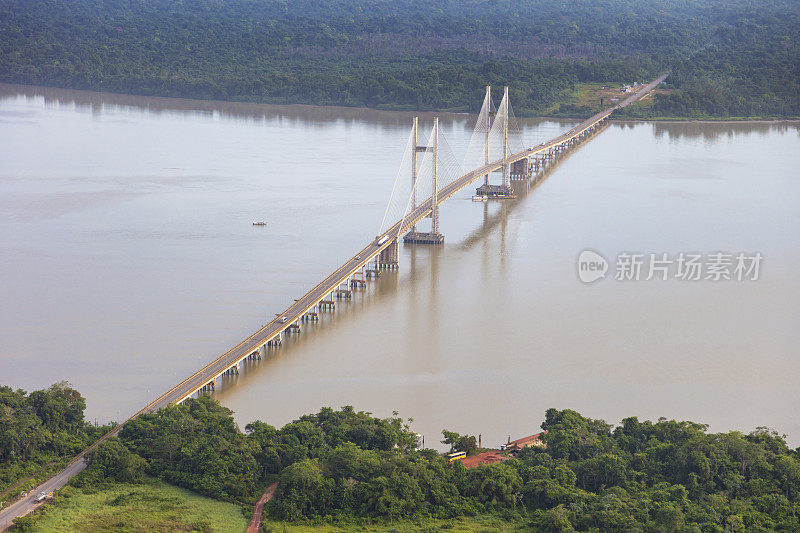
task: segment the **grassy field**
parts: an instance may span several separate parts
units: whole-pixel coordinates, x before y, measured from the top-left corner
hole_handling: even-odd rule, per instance
[[[624,98],[624,94],[620,93],[621,84],[612,84],[580,83],[575,85],[574,89],[565,93],[564,98],[559,102],[544,111],[542,114],[546,116],[577,114],[592,114],[612,104],[610,98]],[[603,105],[601,108],[601,97],[603,100]]]
[[[284,523],[266,518],[262,527],[267,530],[276,533],[337,533],[351,532],[353,531],[375,533],[437,532],[448,533],[503,532],[510,532],[524,530],[524,524],[513,522],[508,522],[496,517],[476,517],[448,520],[427,520],[423,522],[398,522],[393,524],[371,525],[327,525],[305,525]]]
[[[153,481],[143,485],[117,484],[96,492],[67,487],[56,496],[52,504],[48,506],[32,531],[37,532],[162,532],[185,531],[222,532],[243,532],[248,524],[239,506],[203,497],[182,489],[159,482]]]
[[[579,83],[575,85],[574,89],[566,93],[563,99],[543,112],[543,116],[560,116],[587,117],[627,98],[632,93],[624,93],[620,91],[622,84]],[[658,88],[634,105],[639,107],[646,111],[653,105],[653,93],[668,93],[668,89]]]

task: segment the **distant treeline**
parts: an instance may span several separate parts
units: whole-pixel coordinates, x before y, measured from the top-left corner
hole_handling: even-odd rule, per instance
[[[509,85],[519,115],[537,114],[565,100],[575,84],[583,82],[611,83],[650,79],[668,66],[674,69],[670,82],[677,90],[646,112],[659,115],[758,116],[798,116],[799,3],[788,0],[720,0],[677,2],[650,0],[547,1],[543,0],[460,0],[421,2],[410,0],[339,0],[315,1],[207,0],[199,3],[165,0],[0,0],[0,77],[2,81],[139,94],[258,102],[331,104],[385,108],[474,110],[486,85]]]
[[[711,43],[687,59],[676,60],[671,63],[672,71],[666,83],[677,90],[667,95],[658,95],[650,110],[631,109],[631,114],[647,117],[672,116],[701,118],[734,117],[763,117],[767,118],[800,117],[800,15],[796,12],[769,12],[750,19],[744,19],[731,26],[719,27]]]

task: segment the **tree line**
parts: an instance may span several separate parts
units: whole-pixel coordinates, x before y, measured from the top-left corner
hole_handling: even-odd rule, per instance
[[[510,85],[519,115],[537,115],[567,100],[572,86],[584,82],[610,83],[649,79],[671,66],[674,92],[659,99],[652,113],[668,116],[798,116],[798,3],[788,0],[711,0],[707,2],[664,2],[657,0],[603,0],[596,2],[552,2],[541,0],[456,0],[427,2],[375,0],[280,1],[234,0],[230,1],[176,2],[165,0],[0,0],[0,77],[2,81],[136,94],[275,103],[302,103],[400,109],[474,110],[485,85]],[[589,112],[564,106],[565,113]]]
[[[617,426],[583,416],[572,410],[547,409],[542,425],[544,446],[523,449],[503,462],[467,469],[458,461],[451,463],[435,450],[418,448],[417,436],[397,414],[383,419],[347,406],[338,410],[325,408],[278,428],[257,420],[240,431],[229,410],[207,396],[141,416],[125,425],[117,438],[108,439],[89,454],[89,467],[72,482],[87,491],[115,482],[140,483],[150,476],[222,500],[251,505],[270,482],[279,481],[278,490],[266,511],[275,518],[292,522],[321,522],[345,525],[492,515],[531,531],[797,531],[800,527],[800,449],[790,449],[782,435],[762,427],[750,433],[708,433],[705,424],[661,419],[655,422],[626,418]],[[85,399],[65,382],[31,393],[0,386],[0,472],[8,483],[32,466],[59,455],[77,453],[108,428],[94,428],[84,420]],[[474,437],[443,429],[443,443],[477,454]]]
[[[710,434],[704,424],[661,419],[655,423],[627,417],[616,427],[569,410],[548,409],[542,426],[544,447],[529,447],[504,461],[467,470],[458,460],[452,463],[432,449],[417,449],[417,437],[397,415],[383,419],[346,407],[337,411],[326,407],[278,429],[260,420],[247,425],[242,433],[236,427],[230,410],[205,397],[139,417],[124,427],[118,440],[108,441],[92,453],[83,484],[95,483],[108,477],[130,481],[145,473],[215,498],[252,503],[269,482],[279,481],[277,492],[267,509],[271,516],[286,521],[348,525],[403,520],[447,519],[492,514],[528,530],[539,531],[796,531],[800,526],[800,449],[791,450],[781,435],[762,427],[747,435],[737,432]],[[443,442],[477,454],[474,437],[443,430]]]

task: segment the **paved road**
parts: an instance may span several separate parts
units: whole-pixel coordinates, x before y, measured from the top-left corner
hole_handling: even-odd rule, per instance
[[[0,511],[0,531],[4,531],[12,525],[13,519],[19,516],[24,516],[46,502],[38,503],[35,500],[39,493],[44,492],[54,492],[66,485],[70,478],[82,471],[86,465],[84,460],[81,458],[70,464],[63,470],[49,479],[33,490],[26,497],[21,499]]]
[[[319,302],[334,291],[351,276],[365,266],[377,255],[392,244],[392,240],[405,233],[428,214],[432,207],[432,199],[428,198],[404,218],[368,244],[274,319],[250,336],[154,400],[127,420],[144,413],[153,411],[182,401],[248,356],[270,340],[275,338],[290,325],[298,320]],[[615,110],[626,107],[648,93],[667,77],[665,73],[617,105],[591,117],[562,135],[536,146],[511,155],[505,160],[499,159],[465,174],[439,191],[438,200],[440,204],[479,178],[508,164],[548,150],[575,137],[609,117]],[[83,469],[83,460],[79,460],[34,490],[35,494],[63,486],[70,477]],[[6,517],[28,513],[31,505],[16,504],[0,511],[0,532],[12,520]],[[55,481],[54,488],[44,489],[51,481]],[[96,443],[92,447],[105,439],[108,435]]]

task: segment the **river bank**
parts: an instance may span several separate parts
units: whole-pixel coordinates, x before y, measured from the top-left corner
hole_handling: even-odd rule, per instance
[[[794,531],[799,526],[797,514],[785,511],[800,503],[800,459],[778,432],[759,427],[745,433],[732,431],[711,434],[703,423],[662,419],[655,422],[628,416],[617,422],[588,418],[573,410],[549,408],[541,416],[539,434],[512,442],[502,461],[482,465],[466,464],[470,457],[480,457],[476,436],[442,429],[442,442],[465,458],[463,463],[422,444],[413,421],[396,417],[382,418],[348,407],[305,414],[280,428],[263,421],[251,421],[240,431],[230,411],[211,398],[203,397],[134,419],[123,428],[118,439],[107,441],[89,455],[89,466],[54,496],[51,503],[23,521],[28,531],[177,530],[242,531],[247,519],[261,519],[253,504],[268,500],[266,527],[301,531],[354,530],[383,531],[385,527],[475,530],[488,520],[501,528],[519,526],[536,531],[551,530],[553,522],[568,530],[668,529],[675,522],[707,531],[732,523],[747,528],[757,523],[769,530]],[[765,499],[780,501],[783,505],[759,505]]]
[[[279,112],[294,115],[323,119],[327,116],[365,118],[371,113],[384,117],[427,117],[440,116],[443,120],[474,116],[474,112],[453,109],[435,110],[394,109],[297,103],[288,104],[210,99],[192,99],[168,96],[151,96],[66,88],[51,86],[17,84],[0,82],[0,97],[24,92],[81,106],[105,105],[138,106],[144,105],[154,111],[163,110],[209,112],[217,111],[234,116],[271,116]],[[800,122],[800,118],[726,117],[711,117],[699,119],[695,117],[649,117],[645,118],[624,116],[624,110],[613,115],[611,121],[718,123],[732,122],[739,123],[793,123]],[[570,122],[583,120],[600,110],[599,106],[584,114],[577,115],[563,114],[540,114],[528,116],[520,115],[523,119],[562,121]],[[497,97],[501,96],[502,87],[496,87]]]

